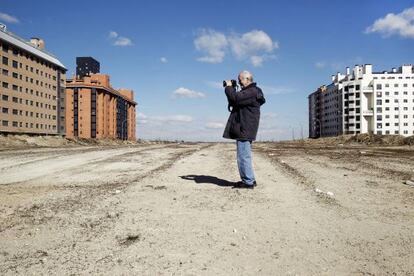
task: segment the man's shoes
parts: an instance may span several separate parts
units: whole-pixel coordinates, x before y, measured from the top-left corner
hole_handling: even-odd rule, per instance
[[[254,184],[250,185],[243,183],[242,184],[237,187],[237,188],[242,189],[254,189],[255,185]]]
[[[249,189],[254,189],[255,186],[257,186],[257,184],[255,180],[254,183],[250,185],[245,183],[241,181],[240,181],[236,183],[233,188]]]

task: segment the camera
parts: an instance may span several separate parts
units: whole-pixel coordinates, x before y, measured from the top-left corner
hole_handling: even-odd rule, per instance
[[[237,86],[237,81],[233,79],[231,80],[232,86],[232,87],[236,88]],[[226,81],[223,81],[223,87],[224,87],[228,86],[226,85]]]

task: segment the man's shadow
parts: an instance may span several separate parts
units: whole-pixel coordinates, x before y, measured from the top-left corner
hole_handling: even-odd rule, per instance
[[[234,187],[236,183],[212,176],[204,175],[186,175],[184,176],[180,176],[180,178],[187,180],[193,180],[195,183],[200,184],[213,184],[224,187]]]

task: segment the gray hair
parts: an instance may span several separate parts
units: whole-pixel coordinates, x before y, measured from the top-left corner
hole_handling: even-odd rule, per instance
[[[250,71],[244,70],[240,72],[239,75],[239,76],[243,75],[247,77],[247,79],[248,77],[250,81],[253,81],[253,77],[252,73],[248,72]]]

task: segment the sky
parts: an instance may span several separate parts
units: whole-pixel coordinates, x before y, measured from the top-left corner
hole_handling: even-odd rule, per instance
[[[101,73],[109,74],[113,88],[129,88],[134,90],[137,107],[137,138],[195,141],[224,141],[222,134],[228,115],[226,98],[221,84],[223,79],[235,79],[241,70],[251,70],[258,85],[264,92],[267,102],[262,106],[258,140],[283,140],[308,136],[308,109],[307,96],[321,85],[330,83],[330,76],[358,64],[372,64],[375,72],[414,63],[414,1],[401,0],[397,1],[386,0],[312,1],[300,0],[280,1],[184,1],[76,1],[10,1],[0,0],[0,22],[5,23],[8,30],[23,38],[40,37],[45,40],[47,50],[57,56],[68,69],[67,78],[75,73],[75,57],[80,56],[92,56],[101,63]]]

